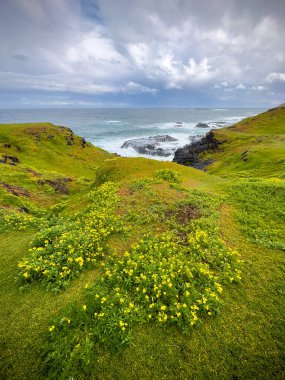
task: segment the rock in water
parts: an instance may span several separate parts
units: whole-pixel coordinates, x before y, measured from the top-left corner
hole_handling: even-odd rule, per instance
[[[174,125],[174,127],[183,127],[183,123],[179,121],[175,123],[177,124]]]
[[[169,156],[173,153],[175,149],[168,148],[164,149],[160,146],[160,143],[177,141],[177,139],[171,136],[167,135],[158,135],[156,136],[149,136],[151,137],[133,139],[125,141],[121,148],[133,148],[137,152],[141,154],[152,155],[165,156],[165,157]]]
[[[194,127],[199,128],[210,128],[210,126],[206,123],[199,123]]]
[[[215,139],[214,134],[211,130],[209,133],[208,133],[198,141],[194,142],[176,150],[173,161],[187,166],[191,166],[196,168],[201,169],[213,162],[211,160],[207,160],[203,161],[199,159],[199,154],[206,151],[213,150],[217,150],[221,142]]]

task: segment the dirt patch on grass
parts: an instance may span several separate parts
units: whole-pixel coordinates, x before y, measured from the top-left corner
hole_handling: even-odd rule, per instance
[[[0,182],[0,187],[1,187],[6,190],[12,194],[16,196],[23,196],[28,197],[30,196],[28,191],[25,189],[21,188],[21,187],[8,184],[4,183],[5,182]]]
[[[121,188],[118,192],[119,195],[123,197],[126,196],[132,195],[134,192],[132,192],[127,188]]]
[[[189,204],[184,204],[186,205],[182,205],[178,208],[173,210],[167,210],[165,214],[166,219],[167,218],[174,218],[178,224],[182,225],[187,225],[191,219],[192,220],[197,219],[201,217],[201,212],[195,205]]]
[[[69,193],[69,190],[67,184],[73,180],[70,178],[56,178],[58,179],[49,180],[51,179],[37,181],[40,185],[44,185],[46,184],[52,187],[57,192],[61,194],[65,194],[65,195]]]
[[[25,170],[31,174],[36,177],[40,177],[41,175],[41,174],[33,170],[33,169],[28,168]]]

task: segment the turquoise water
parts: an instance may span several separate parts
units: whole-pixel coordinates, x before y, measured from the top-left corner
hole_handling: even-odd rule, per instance
[[[142,156],[131,148],[123,149],[121,147],[126,140],[134,138],[168,134],[179,141],[165,143],[161,143],[161,148],[169,148],[174,150],[190,142],[191,136],[202,136],[211,129],[230,125],[246,117],[262,112],[262,109],[203,109],[142,109],[44,109],[0,110],[0,123],[43,122],[51,122],[57,125],[61,125],[69,127],[77,134],[83,137],[95,145],[113,153],[117,153],[123,156]],[[197,128],[195,124],[203,122],[209,124],[209,128]],[[150,156],[154,158],[161,160],[172,160],[173,155],[168,157]],[[180,127],[177,126],[177,122],[182,123]]]

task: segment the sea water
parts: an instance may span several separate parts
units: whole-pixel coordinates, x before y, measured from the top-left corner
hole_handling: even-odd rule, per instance
[[[145,109],[141,108],[133,109],[120,108],[106,109],[82,109],[18,109],[0,110],[0,124],[8,123],[50,122],[56,125],[66,126],[70,128],[78,135],[83,137],[96,146],[104,149],[112,153],[116,153],[122,156],[134,157],[141,156],[161,160],[172,161],[174,153],[167,157],[143,155],[138,153],[132,148],[122,148],[123,143],[130,139],[160,135],[169,135],[177,139],[176,141],[161,143],[161,148],[166,149],[172,149],[173,153],[178,148],[190,143],[194,136],[201,137],[206,134],[209,130],[228,126],[237,122],[244,118],[257,114],[264,111],[260,109],[216,108],[204,108],[194,109],[180,108],[176,109],[152,108]],[[208,124],[209,128],[199,128],[195,126],[199,123],[204,123]]]

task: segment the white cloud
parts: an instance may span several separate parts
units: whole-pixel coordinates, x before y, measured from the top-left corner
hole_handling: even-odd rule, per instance
[[[65,75],[39,75],[35,76],[10,72],[0,72],[0,87],[4,89],[32,89],[48,91],[73,92],[91,94],[100,94],[111,93],[119,91],[119,87],[115,85],[103,83],[92,83],[87,77],[76,77]]]
[[[262,91],[266,90],[266,87],[263,85],[259,85],[255,86],[252,86],[251,89],[255,91]]]
[[[88,78],[82,76],[75,79],[73,76],[53,75],[37,76],[27,75],[9,72],[0,72],[0,87],[7,89],[28,89],[30,88],[38,90],[61,92],[70,92],[97,95],[112,93],[124,93],[131,94],[150,93],[154,95],[158,92],[158,89],[148,87],[131,81],[125,84],[114,84],[90,82]],[[66,98],[64,100],[59,102],[67,102]]]
[[[244,84],[240,83],[235,87],[235,89],[240,90],[245,90],[246,88],[246,86]]]
[[[141,74],[147,78],[158,82],[167,89],[175,88],[179,89],[188,87],[196,84],[200,84],[209,81],[218,75],[218,70],[211,67],[207,58],[203,58],[199,63],[193,58],[188,58],[187,62],[183,63],[181,59],[176,58],[174,52],[156,43],[149,45],[142,43],[130,44],[128,47],[130,57],[135,66],[139,69]]]
[[[124,92],[125,92],[129,94],[150,93],[154,95],[158,92],[158,89],[152,88],[147,87],[137,83],[130,81],[132,82],[128,82],[124,87],[123,85],[121,89],[123,93]]]
[[[285,56],[284,42],[285,26],[283,18],[285,7],[284,1],[273,0],[273,5],[266,0],[254,0],[242,5],[239,0],[209,0],[206,8],[195,0],[150,1],[132,0],[90,0],[86,2],[78,0],[50,0],[46,3],[35,0],[15,0],[13,1],[0,1],[1,20],[0,27],[0,80],[1,89],[40,89],[46,91],[69,91],[96,95],[116,93],[131,94],[161,94],[170,90],[216,89],[215,96],[227,92],[239,97],[241,90],[252,89],[252,93],[244,91],[244,95],[258,96],[258,92],[275,86],[275,82],[285,82],[284,68]],[[97,13],[91,17],[88,13],[88,6],[96,5]]]
[[[280,82],[285,82],[285,73],[271,72],[273,73],[269,73],[266,78],[266,82],[270,83],[279,81]]]

